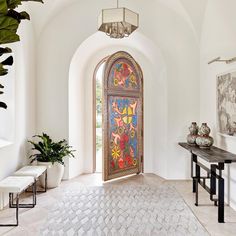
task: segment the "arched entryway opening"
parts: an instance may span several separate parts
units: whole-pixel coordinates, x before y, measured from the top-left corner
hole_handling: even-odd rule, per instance
[[[77,150],[75,158],[66,161],[66,173],[65,178],[72,178],[83,173],[93,173],[94,169],[94,136],[93,131],[94,127],[93,116],[93,79],[94,71],[96,67],[102,59],[120,50],[125,51],[132,55],[139,64],[142,69],[145,78],[144,99],[144,115],[145,119],[144,126],[144,134],[145,138],[144,145],[144,156],[146,157],[144,161],[144,173],[158,173],[160,176],[165,170],[165,158],[162,158],[164,152],[163,148],[166,142],[167,126],[167,92],[166,67],[160,51],[148,38],[139,33],[137,33],[128,39],[118,40],[111,40],[106,36],[97,32],[82,43],[75,53],[71,61],[69,76],[69,105],[69,143]]]

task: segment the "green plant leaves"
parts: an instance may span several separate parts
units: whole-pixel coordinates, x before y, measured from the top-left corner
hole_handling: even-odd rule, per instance
[[[16,19],[20,24],[21,20],[26,20],[24,19],[30,20],[30,17],[28,13],[24,11],[19,13],[20,12],[18,12],[14,10],[9,10],[7,16],[9,16],[15,19]]]
[[[8,8],[13,9],[14,9],[20,5],[23,3],[21,2],[29,2],[27,1],[39,2],[43,3],[43,1],[41,0],[5,0],[7,3]]]
[[[30,16],[27,12],[23,11],[24,12],[18,12],[14,9],[16,8],[24,2],[38,2],[43,3],[43,1],[41,0],[0,0],[0,45],[3,44],[13,43],[19,41],[20,39],[19,35],[17,34],[17,30],[22,19],[23,20],[30,20]],[[11,56],[7,58],[7,59],[0,63],[0,76],[5,76],[8,72],[8,71],[4,66],[8,65],[8,66],[13,64],[13,57]],[[0,46],[0,56],[7,53],[11,53],[13,51],[9,48],[1,48]],[[6,108],[7,107],[5,103],[1,102],[0,103],[0,108]],[[0,94],[4,93],[0,91]]]
[[[16,42],[20,40],[19,36],[16,33],[17,30],[19,25],[19,22],[15,19],[11,17],[7,16],[0,16],[0,44],[4,44]]]
[[[73,155],[74,150],[71,150],[71,146],[69,146],[66,140],[64,140],[57,142],[52,141],[52,140],[47,134],[43,133],[42,135],[38,135],[34,136],[34,138],[38,138],[40,140],[37,142],[31,141],[27,141],[32,144],[33,147],[32,150],[37,152],[35,153],[29,157],[31,160],[31,162],[36,161],[46,162],[50,162],[54,163],[57,162],[64,165],[64,163],[63,158],[67,156],[70,157],[74,157],[74,153]]]
[[[9,16],[0,16],[0,30],[9,30],[15,32],[16,32],[19,25],[19,22],[15,19]]]
[[[0,63],[0,76],[3,76],[7,74],[8,73],[8,69],[4,68],[4,66],[11,66],[13,63],[13,58],[14,57],[10,56],[9,57]],[[8,48],[0,48],[0,56],[5,53],[8,53],[12,51]],[[0,88],[4,88],[2,87],[0,86]]]
[[[3,76],[7,74],[8,72],[8,70],[4,68],[2,64],[0,62],[0,76]]]
[[[20,4],[21,6],[21,0],[6,0],[7,2],[7,4],[8,8],[13,9],[19,6]]]
[[[7,105],[3,102],[0,102],[0,108],[2,108],[7,109]]]
[[[0,28],[0,44],[14,43],[15,42],[19,41],[20,39],[18,35],[11,32],[7,30],[1,30]]]
[[[0,0],[0,15],[5,15],[7,13],[8,9],[6,0]]]
[[[5,48],[1,48],[0,46],[0,56],[2,56],[4,54],[10,53],[13,51],[9,48],[7,47]]]
[[[11,56],[10,55],[7,59],[0,63],[3,65],[7,65],[9,66],[13,65],[13,57]]]

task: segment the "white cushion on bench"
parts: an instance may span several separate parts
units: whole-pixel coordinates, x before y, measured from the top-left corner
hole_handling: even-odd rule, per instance
[[[45,166],[26,166],[22,168],[17,171],[12,175],[17,176],[31,176],[35,178],[38,178],[40,176],[46,171],[47,167]]]
[[[0,192],[11,193],[20,193],[24,190],[29,186],[33,184],[35,180],[34,181],[34,177],[28,176],[20,177],[22,176],[11,176],[6,178],[1,181],[0,182]]]

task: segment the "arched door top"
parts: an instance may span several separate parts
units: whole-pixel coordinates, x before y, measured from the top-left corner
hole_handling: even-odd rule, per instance
[[[105,84],[105,89],[116,91],[116,90],[125,92],[129,91],[138,92],[142,92],[142,83],[143,77],[142,72],[139,66],[132,56],[129,53],[122,51],[116,53],[109,57],[107,61],[105,75],[104,80],[105,78],[104,86]]]

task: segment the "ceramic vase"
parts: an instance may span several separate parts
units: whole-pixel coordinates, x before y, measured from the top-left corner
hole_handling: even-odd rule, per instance
[[[211,131],[212,130],[208,127],[207,123],[203,123],[199,130],[199,135],[196,140],[196,144],[201,148],[208,149],[213,145],[214,141],[214,139],[209,135]]]
[[[187,140],[188,144],[192,145],[196,145],[196,140],[198,136],[198,127],[196,122],[192,122],[191,126],[189,128],[190,133],[187,137]]]
[[[59,186],[61,182],[64,172],[64,167],[62,164],[58,163],[57,162],[53,164],[50,162],[39,162],[39,160],[37,164],[40,166],[46,166],[47,168],[47,187],[50,188],[55,188]],[[45,179],[44,175],[42,176],[40,176],[39,180],[42,187],[44,188],[45,186]]]

